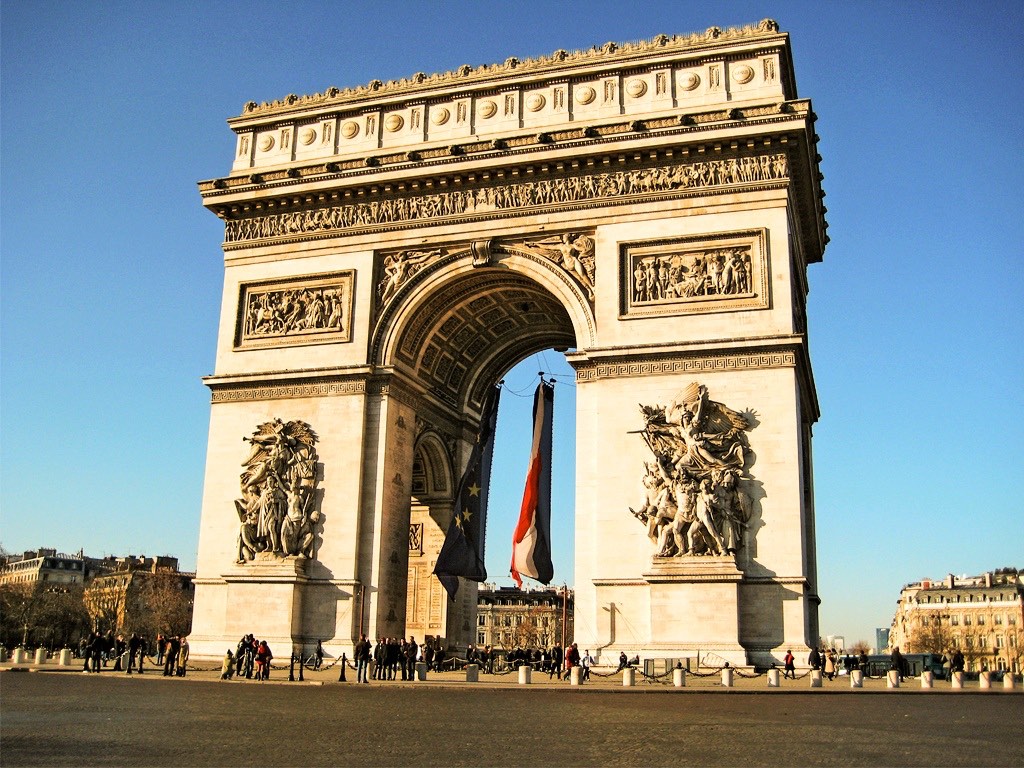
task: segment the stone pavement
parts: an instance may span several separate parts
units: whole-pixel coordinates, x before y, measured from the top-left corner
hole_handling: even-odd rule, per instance
[[[737,688],[723,689],[718,678],[689,678],[685,689],[655,683],[623,689],[619,675],[576,688],[535,675],[532,686],[518,686],[515,675],[484,677],[481,683],[466,684],[462,673],[433,674],[427,682],[337,683],[338,669],[306,673],[306,682],[287,683],[288,671],[275,670],[271,682],[219,681],[217,671],[191,672],[187,678],[165,678],[153,671],[140,677],[107,671],[94,676],[49,665],[38,673],[12,672],[6,664],[0,677],[0,762],[4,766],[41,765],[109,766],[362,765],[409,766],[563,765],[567,766],[698,765],[1024,765],[1018,725],[1024,718],[1022,690],[953,691],[943,682],[933,691],[921,691],[915,680],[895,692],[872,680],[864,690],[851,691],[845,678],[812,691],[807,680],[787,681],[782,689],[767,689],[764,677],[737,680]]]

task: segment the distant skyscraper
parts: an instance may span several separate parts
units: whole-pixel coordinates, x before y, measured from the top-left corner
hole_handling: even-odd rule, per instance
[[[876,639],[875,646],[876,652],[881,653],[888,647],[890,628],[876,628]]]

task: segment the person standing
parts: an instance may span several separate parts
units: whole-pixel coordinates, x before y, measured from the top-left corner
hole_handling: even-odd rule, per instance
[[[788,649],[784,658],[784,678],[796,679],[795,672],[795,658],[790,648]]]
[[[550,679],[557,675],[561,678],[561,674],[564,660],[564,655],[563,648],[557,644],[552,648],[551,655],[551,670],[549,676]]]
[[[134,667],[136,663],[136,659],[139,655],[139,650],[141,638],[139,637],[138,633],[133,633],[128,641],[128,650],[129,656],[126,674],[131,675]]]
[[[222,665],[222,669],[221,680],[231,680],[235,669],[234,662],[234,657],[230,648],[228,649],[224,658]]]
[[[808,664],[812,670],[821,670],[822,660],[821,654],[817,647],[813,647],[810,652],[808,658]]]
[[[594,660],[590,653],[588,648],[584,653],[581,660],[583,671],[582,681],[590,681],[591,668],[594,663]]]
[[[357,682],[369,683],[368,675],[368,671],[371,655],[371,644],[364,633],[357,644],[355,653],[357,666]]]
[[[413,636],[410,636],[407,644],[405,648],[405,675],[402,679],[415,680],[415,668],[418,651],[418,647]]]
[[[904,675],[904,662],[903,657],[898,646],[894,646],[891,655],[891,669],[897,671],[899,681],[902,682]]]
[[[187,637],[181,636],[177,664],[177,676],[182,677],[186,676],[186,665],[189,655],[189,646]]]
[[[163,676],[173,676],[176,672],[177,658],[180,647],[180,643],[177,637],[171,635],[166,641],[164,660],[164,667]]]
[[[314,670],[319,671],[322,665],[324,656],[324,651],[322,645],[322,641],[318,640],[314,656]]]
[[[563,679],[569,679],[571,675],[571,671],[574,666],[578,666],[580,662],[580,654],[576,643],[574,643],[565,651],[564,664],[565,671]]]

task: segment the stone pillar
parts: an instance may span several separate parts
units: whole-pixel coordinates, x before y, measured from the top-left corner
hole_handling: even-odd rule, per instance
[[[426,681],[427,677],[427,664],[424,662],[417,662],[415,665],[415,681]]]
[[[580,685],[582,681],[582,667],[574,666],[570,672],[570,684],[574,686]]]
[[[466,668],[466,683],[474,682],[478,682],[479,678],[479,668],[477,664],[469,664]]]
[[[1003,685],[1004,689],[1011,690],[1015,688],[1015,679],[1013,673],[1008,671],[1004,673],[1003,681]]]
[[[979,673],[979,688],[986,690],[991,689],[991,675],[989,671],[984,671]]]
[[[686,670],[680,667],[678,667],[673,670],[673,685],[678,688],[686,686]]]
[[[531,683],[531,676],[532,670],[530,666],[526,665],[522,665],[518,667],[518,681],[520,685],[527,685]]]
[[[887,688],[892,689],[898,689],[900,686],[899,670],[889,670],[887,674]]]
[[[723,687],[733,687],[734,681],[734,670],[730,667],[726,667],[721,670],[721,679]]]
[[[773,667],[768,670],[767,675],[767,683],[768,687],[780,687],[780,677],[778,669]]]
[[[922,672],[920,677],[921,689],[933,689],[933,673],[927,670]]]
[[[36,649],[34,663],[37,665],[42,665],[46,664],[47,660],[47,652],[44,648],[40,648]]]
[[[810,685],[811,688],[822,688],[822,674],[821,670],[812,669],[809,673]]]
[[[631,667],[627,667],[627,668],[623,670],[623,687],[633,687],[635,684],[635,669]]]
[[[963,689],[963,671],[956,671],[952,673],[951,682],[952,688],[957,689]]]
[[[12,664],[21,664],[25,663],[26,657],[26,653],[25,649],[19,647],[13,651],[12,660]]]
[[[864,675],[862,670],[858,669],[851,670],[850,679],[851,688],[863,688],[863,681]]]
[[[59,665],[64,667],[71,666],[72,660],[72,652],[69,648],[65,648],[60,651],[59,656]]]

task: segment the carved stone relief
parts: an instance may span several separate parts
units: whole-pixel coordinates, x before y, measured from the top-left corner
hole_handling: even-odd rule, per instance
[[[243,284],[240,289],[239,318],[236,334],[235,348],[261,347],[300,343],[316,343],[324,341],[350,341],[350,335],[354,273],[350,271],[326,275],[267,282]]]
[[[442,257],[446,252],[443,248],[425,251],[413,250],[405,250],[385,256],[383,263],[384,276],[378,287],[378,294],[381,306],[390,301],[401,287],[421,269],[429,263]]]
[[[506,243],[503,247],[524,251],[547,258],[560,266],[583,287],[590,301],[594,301],[595,273],[595,242],[590,236],[580,233],[567,233],[560,236]]]
[[[260,425],[251,437],[242,438],[252,446],[249,456],[242,464],[245,468],[241,476],[241,498],[234,502],[241,525],[237,540],[237,562],[241,564],[254,559],[262,552],[267,557],[281,558],[290,556],[315,558],[315,527],[321,517],[316,505],[318,477],[317,468],[316,435],[306,422],[275,420]]]
[[[429,220],[482,212],[555,205],[631,195],[654,194],[689,189],[787,179],[788,167],[786,154],[777,153],[737,157],[725,160],[711,160],[681,163],[661,167],[537,180],[426,195],[397,196],[315,209],[227,220],[224,240],[228,243],[291,235],[302,235],[348,228]]]
[[[765,235],[763,230],[714,236],[696,236],[656,242],[623,245],[621,261],[623,296],[623,315],[673,314],[734,309],[764,308],[768,306],[766,278],[767,273]]]
[[[741,413],[710,399],[707,387],[695,382],[676,396],[668,405],[640,406],[645,428],[639,431],[655,458],[646,464],[641,482],[641,503],[631,513],[646,526],[656,557],[732,556],[749,543],[747,534],[753,510],[756,483],[746,470],[754,461],[746,434],[756,423],[754,413]]]

